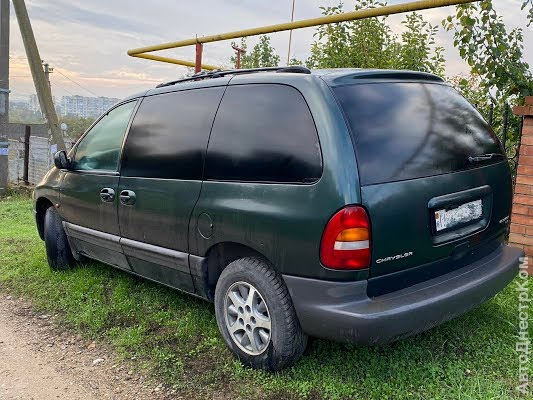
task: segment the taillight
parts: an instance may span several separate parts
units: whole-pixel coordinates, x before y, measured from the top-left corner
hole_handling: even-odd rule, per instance
[[[369,218],[365,209],[358,206],[347,206],[332,216],[325,229],[322,238],[320,250],[320,255],[321,263],[326,267],[333,269],[359,269],[368,268],[370,263],[370,225]]]

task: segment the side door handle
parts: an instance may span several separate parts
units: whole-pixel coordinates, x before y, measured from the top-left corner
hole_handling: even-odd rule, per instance
[[[103,188],[100,192],[100,197],[103,202],[113,202],[115,198],[115,192],[113,189],[109,188]]]
[[[120,192],[120,200],[121,204],[126,205],[131,205],[135,204],[136,200],[136,195],[133,191],[129,190],[124,190]]]

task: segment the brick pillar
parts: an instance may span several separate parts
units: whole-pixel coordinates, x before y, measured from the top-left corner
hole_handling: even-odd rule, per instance
[[[523,248],[527,256],[529,256],[529,274],[533,276],[533,95],[525,98],[525,105],[514,107],[513,114],[523,116],[523,120],[522,133],[517,173],[515,192],[513,203],[509,241],[513,245]]]

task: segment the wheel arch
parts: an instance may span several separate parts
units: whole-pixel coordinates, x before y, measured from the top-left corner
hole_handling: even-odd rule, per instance
[[[257,257],[265,259],[275,270],[275,265],[263,254],[259,251],[249,246],[240,243],[232,242],[220,242],[213,245],[207,250],[205,258],[202,259],[203,271],[198,275],[203,275],[201,279],[204,286],[203,291],[208,300],[213,301],[217,282],[222,272],[231,262],[244,257]]]
[[[53,207],[53,203],[49,199],[45,197],[41,197],[36,200],[35,210],[36,214],[35,217],[38,231],[40,239],[44,241],[44,219],[46,212],[49,207]]]

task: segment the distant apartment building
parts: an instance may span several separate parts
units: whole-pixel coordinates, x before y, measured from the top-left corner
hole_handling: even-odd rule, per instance
[[[34,95],[30,95],[28,106],[29,110],[33,112],[41,112],[40,107],[37,95],[33,94]]]
[[[100,97],[88,97],[75,95],[73,96],[63,96],[59,106],[61,116],[74,116],[86,118],[89,117],[97,117],[120,100],[116,98]]]
[[[10,112],[13,111],[19,110],[24,111],[30,111],[29,104],[27,101],[18,100],[10,100],[9,104],[9,108]]]
[[[36,94],[33,94],[29,96],[28,109],[33,112],[38,112],[41,116],[42,114],[38,98]],[[54,104],[57,110],[59,108],[56,102],[56,99],[54,95],[52,98]]]

